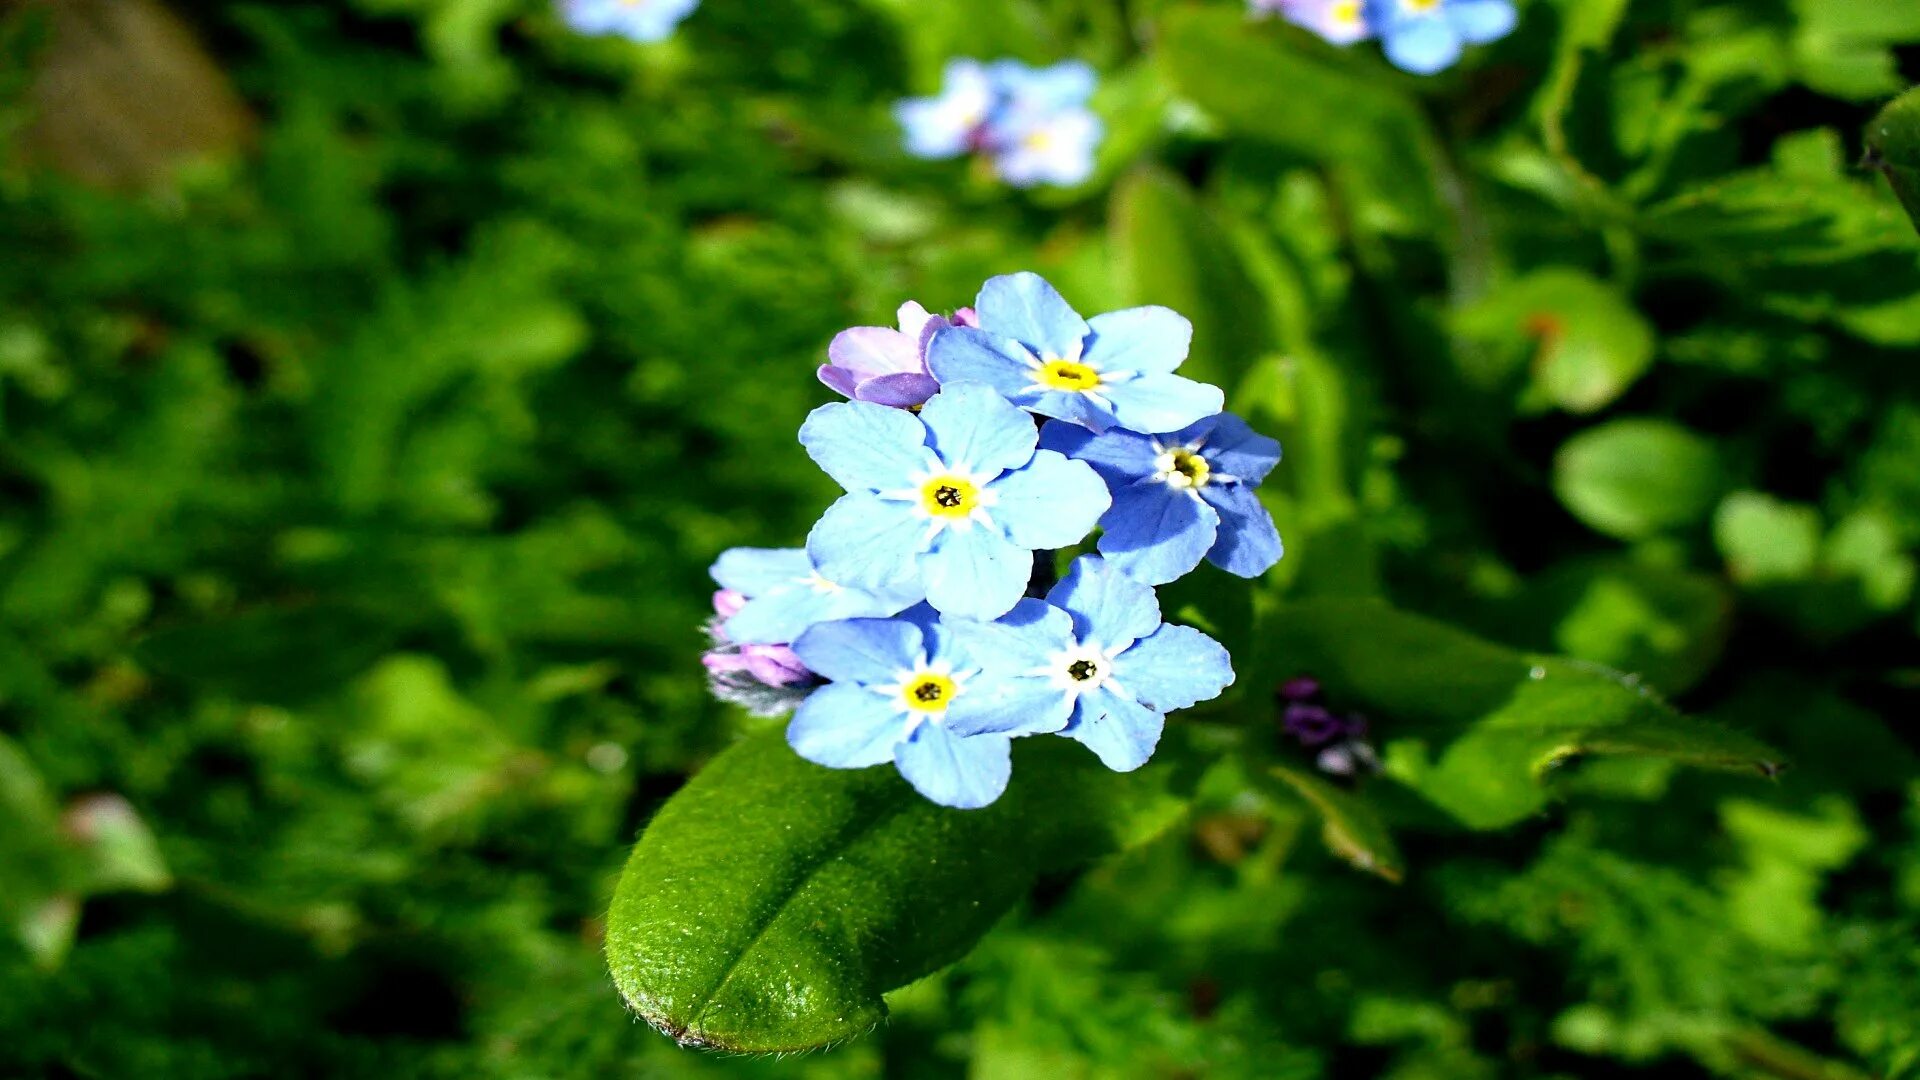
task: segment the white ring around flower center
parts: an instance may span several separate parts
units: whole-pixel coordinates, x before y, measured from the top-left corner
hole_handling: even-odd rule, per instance
[[[1048,662],[1034,673],[1048,677],[1052,686],[1074,699],[1083,694],[1108,685],[1118,690],[1118,683],[1113,681],[1114,662],[1112,656],[1098,645],[1077,642],[1049,657]]]

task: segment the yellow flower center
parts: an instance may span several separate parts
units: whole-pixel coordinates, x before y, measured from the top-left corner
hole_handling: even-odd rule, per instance
[[[978,507],[980,491],[975,483],[963,477],[950,474],[929,479],[921,487],[921,499],[923,507],[930,516],[936,518],[963,518],[969,516]]]
[[[1340,0],[1332,6],[1330,13],[1332,20],[1338,24],[1348,26],[1359,24],[1362,20],[1362,3],[1358,0]],[[1410,0],[1411,3],[1424,4],[1429,8],[1439,0]]]
[[[1053,389],[1072,392],[1083,392],[1095,390],[1101,383],[1100,374],[1092,367],[1082,362],[1063,359],[1053,359],[1044,363],[1039,373],[1039,383]]]
[[[1156,461],[1156,469],[1171,487],[1186,489],[1200,488],[1209,482],[1211,472],[1211,464],[1198,453],[1183,447],[1176,447],[1162,453]]]
[[[1401,0],[1403,9],[1416,14],[1423,14],[1437,9],[1444,0]]]
[[[927,672],[916,676],[902,686],[901,695],[907,709],[913,712],[928,714],[945,712],[956,691],[956,684],[949,676]]]

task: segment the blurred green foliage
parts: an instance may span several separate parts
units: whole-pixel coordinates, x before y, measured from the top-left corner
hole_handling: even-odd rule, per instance
[[[660,46],[574,37],[542,0],[177,1],[258,120],[254,140],[123,193],[93,191],[24,149],[33,125],[99,121],[35,102],[32,74],[61,53],[40,4],[0,9],[0,1003],[0,1075],[29,1077],[560,1076],[1077,1077],[1920,1076],[1920,623],[1913,596],[1920,535],[1920,244],[1888,183],[1853,162],[1910,163],[1866,125],[1920,68],[1920,19],[1881,0],[1532,0],[1515,36],[1424,82],[1218,0],[712,0]],[[1189,804],[1180,821],[1108,860],[1043,875],[965,960],[889,995],[890,1023],[827,1053],[784,1061],[681,1050],[625,1014],[600,954],[615,879],[641,826],[706,760],[760,726],[705,699],[697,664],[710,558],[730,544],[794,544],[833,490],[792,443],[827,339],[913,298],[951,309],[994,272],[1043,271],[1084,310],[1171,302],[1197,323],[1195,368],[1288,451],[1266,491],[1290,554],[1255,590],[1204,574],[1163,599],[1234,647],[1242,678],[1230,700],[1176,722],[1156,767]],[[1085,188],[1015,196],[958,167],[905,160],[886,106],[934,86],[949,55],[1095,62],[1111,135]],[[1272,685],[1307,672],[1369,718],[1386,770],[1355,785],[1324,779],[1275,726]],[[1670,763],[1759,740],[1793,762],[1779,780],[1678,770]]]

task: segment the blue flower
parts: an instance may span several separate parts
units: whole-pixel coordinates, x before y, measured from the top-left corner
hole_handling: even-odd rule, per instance
[[[1155,593],[1102,559],[1082,556],[1043,601],[1025,598],[1006,616],[992,623],[955,620],[946,625],[981,669],[973,692],[958,697],[945,721],[951,734],[972,738],[997,733],[1009,735],[1058,732],[1086,744],[1110,769],[1135,770],[1150,758],[1163,731],[1166,713],[1215,697],[1233,681],[1230,657],[1217,641],[1190,627],[1163,624]]]
[[[1035,274],[1026,272],[992,278],[982,288],[975,308],[980,326],[938,328],[929,346],[928,366],[939,382],[983,381],[1022,408],[1100,431],[1116,426],[1142,432],[1177,430],[1220,411],[1224,401],[1220,389],[1172,374],[1187,356],[1193,328],[1185,318],[1164,307],[1133,308],[1082,319],[1050,284]]]
[[[912,581],[900,588],[872,590],[844,586],[821,575],[803,549],[734,548],[722,554],[709,572],[717,583],[745,598],[745,603],[727,615],[722,625],[727,641],[740,645],[782,644],[791,642],[814,623],[848,618],[890,616],[918,602],[922,597]]]
[[[1009,111],[1042,112],[1083,106],[1090,100],[1097,85],[1097,75],[1090,66],[1080,61],[1066,61],[1042,68],[1034,68],[1015,60],[1001,60],[988,67],[988,74]]]
[[[1015,187],[1029,187],[1041,184],[1073,187],[1086,181],[1095,171],[1095,151],[1104,133],[1102,122],[1088,109],[1076,107],[1042,112],[1014,112],[1000,125],[993,161],[998,176]]]
[[[640,42],[652,42],[664,39],[698,6],[700,0],[561,0],[561,12],[570,26],[581,33],[616,35]]]
[[[1504,37],[1515,28],[1517,17],[1512,0],[1370,0],[1370,20],[1380,34],[1388,60],[1404,70],[1424,75],[1442,71],[1458,61],[1465,45],[1485,43]]]
[[[992,802],[1005,790],[1010,774],[1010,736],[995,734],[959,736],[947,723],[949,707],[974,691],[977,672],[924,605],[901,617],[886,620],[864,619],[824,623],[807,630],[792,647],[809,668],[833,681],[812,693],[798,709],[786,732],[789,743],[802,758],[833,768],[862,768],[893,761],[904,778],[928,799],[953,808],[979,808]]]
[[[801,429],[800,440],[814,460],[849,492],[825,512],[808,537],[807,549],[817,567],[829,580],[876,592],[906,591],[922,584],[930,604],[944,614],[991,619],[1014,607],[1032,573],[1032,551],[1070,546],[1082,540],[1111,503],[1104,484],[1089,466],[1037,448],[1038,434],[1030,418],[983,384],[949,383],[918,414],[865,402],[834,403],[815,409]]]
[[[933,97],[905,99],[895,106],[895,115],[906,132],[908,152],[918,157],[933,159],[952,158],[979,148],[979,142],[1002,99],[999,84],[986,65],[972,59],[955,59],[946,66],[941,93]]]
[[[1101,521],[1100,553],[1131,576],[1149,585],[1166,584],[1193,570],[1204,557],[1239,577],[1258,577],[1282,557],[1283,547],[1271,517],[1254,492],[1281,457],[1278,442],[1256,433],[1237,415],[1219,414],[1172,433],[1152,436],[1117,430],[1096,434],[1071,425],[1051,421],[1042,432],[1042,445],[1089,464],[1106,480],[1114,502]]]
[[[1372,28],[1367,19],[1365,0],[1251,0],[1256,11],[1277,11],[1288,21],[1309,29],[1331,43],[1345,45],[1364,40],[1372,35]]]

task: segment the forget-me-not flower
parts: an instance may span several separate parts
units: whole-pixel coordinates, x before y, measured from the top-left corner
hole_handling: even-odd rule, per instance
[[[1278,561],[1284,551],[1273,520],[1254,491],[1280,459],[1280,444],[1253,431],[1240,417],[1222,413],[1170,434],[1150,435],[1118,430],[1095,434],[1077,426],[1050,421],[1042,431],[1042,445],[1089,464],[1107,481],[1114,505],[1101,520],[1100,552],[1131,576],[1149,585],[1166,584],[1191,571],[1205,558],[1240,577],[1257,577]]]
[[[1099,558],[1082,556],[1043,601],[1025,598],[1006,616],[992,623],[955,620],[947,625],[981,669],[977,689],[956,701],[945,722],[951,733],[964,736],[1058,732],[1086,744],[1110,769],[1134,770],[1150,759],[1164,728],[1165,714],[1217,696],[1234,680],[1229,655],[1219,643],[1194,628],[1164,624],[1154,591]]]
[[[1221,389],[1173,374],[1188,354],[1193,329],[1187,319],[1164,307],[1138,307],[1082,319],[1052,286],[1036,274],[1026,272],[992,278],[983,287],[975,305],[980,327],[947,327],[936,330],[928,351],[929,370],[943,383],[969,381],[986,383],[1017,405],[1041,415],[1070,421],[1099,432],[1114,427],[1146,432],[1177,430],[1220,411],[1224,400]]]
[[[973,310],[962,308],[951,319],[930,313],[919,303],[909,301],[897,310],[898,330],[885,327],[857,327],[838,333],[829,346],[829,364],[819,367],[817,374],[822,383],[849,398],[900,408],[921,405],[938,390],[938,384],[926,370],[926,348],[935,330],[945,325],[976,325]]]
[[[905,779],[928,799],[953,808],[978,808],[993,802],[1005,789],[1010,775],[1010,737],[1002,734],[958,735],[947,724],[950,707],[976,690],[977,670],[924,605],[892,620],[860,619],[819,624],[802,635],[793,648],[809,667],[832,681],[814,692],[799,708],[786,733],[790,745],[805,759],[834,768],[862,768],[893,761]]]
[[[709,571],[715,582],[744,600],[736,611],[725,611],[725,601],[720,602],[727,640],[739,645],[788,644],[814,623],[840,619],[889,616],[910,607],[922,598],[915,582],[906,582],[891,588],[872,590],[846,586],[821,575],[803,549],[734,548],[722,554]]]
[[[1312,31],[1333,44],[1345,45],[1364,40],[1372,35],[1372,28],[1367,18],[1366,0],[1252,0],[1254,10],[1276,12],[1288,21]]]
[[[941,92],[933,97],[904,99],[895,106],[895,115],[905,131],[908,152],[918,157],[933,159],[953,158],[980,148],[990,120],[1003,103],[1000,85],[988,66],[976,60],[963,58],[950,61],[945,69]]]
[[[1100,119],[1087,108],[1074,107],[1043,112],[1011,113],[998,132],[993,159],[995,171],[1006,182],[1019,188],[1042,184],[1073,187],[1086,181],[1095,171],[1095,152],[1105,132]]]
[[[800,440],[814,460],[849,492],[830,507],[809,534],[807,549],[819,571],[832,581],[880,593],[922,586],[929,603],[945,615],[992,619],[1013,608],[1031,576],[1033,551],[1071,546],[1083,539],[1111,503],[1105,485],[1089,466],[1037,448],[1038,434],[1031,419],[984,384],[947,381],[918,414],[865,402],[834,403],[816,409],[801,428]]]
[[[561,0],[561,10],[567,23],[576,30],[588,34],[618,35],[639,42],[654,42],[668,37],[680,23],[698,7],[699,0]]]
[[[1518,19],[1512,0],[1370,0],[1369,16],[1391,63],[1414,74],[1432,74],[1456,64],[1466,44],[1481,44],[1501,38],[1512,32]]]

